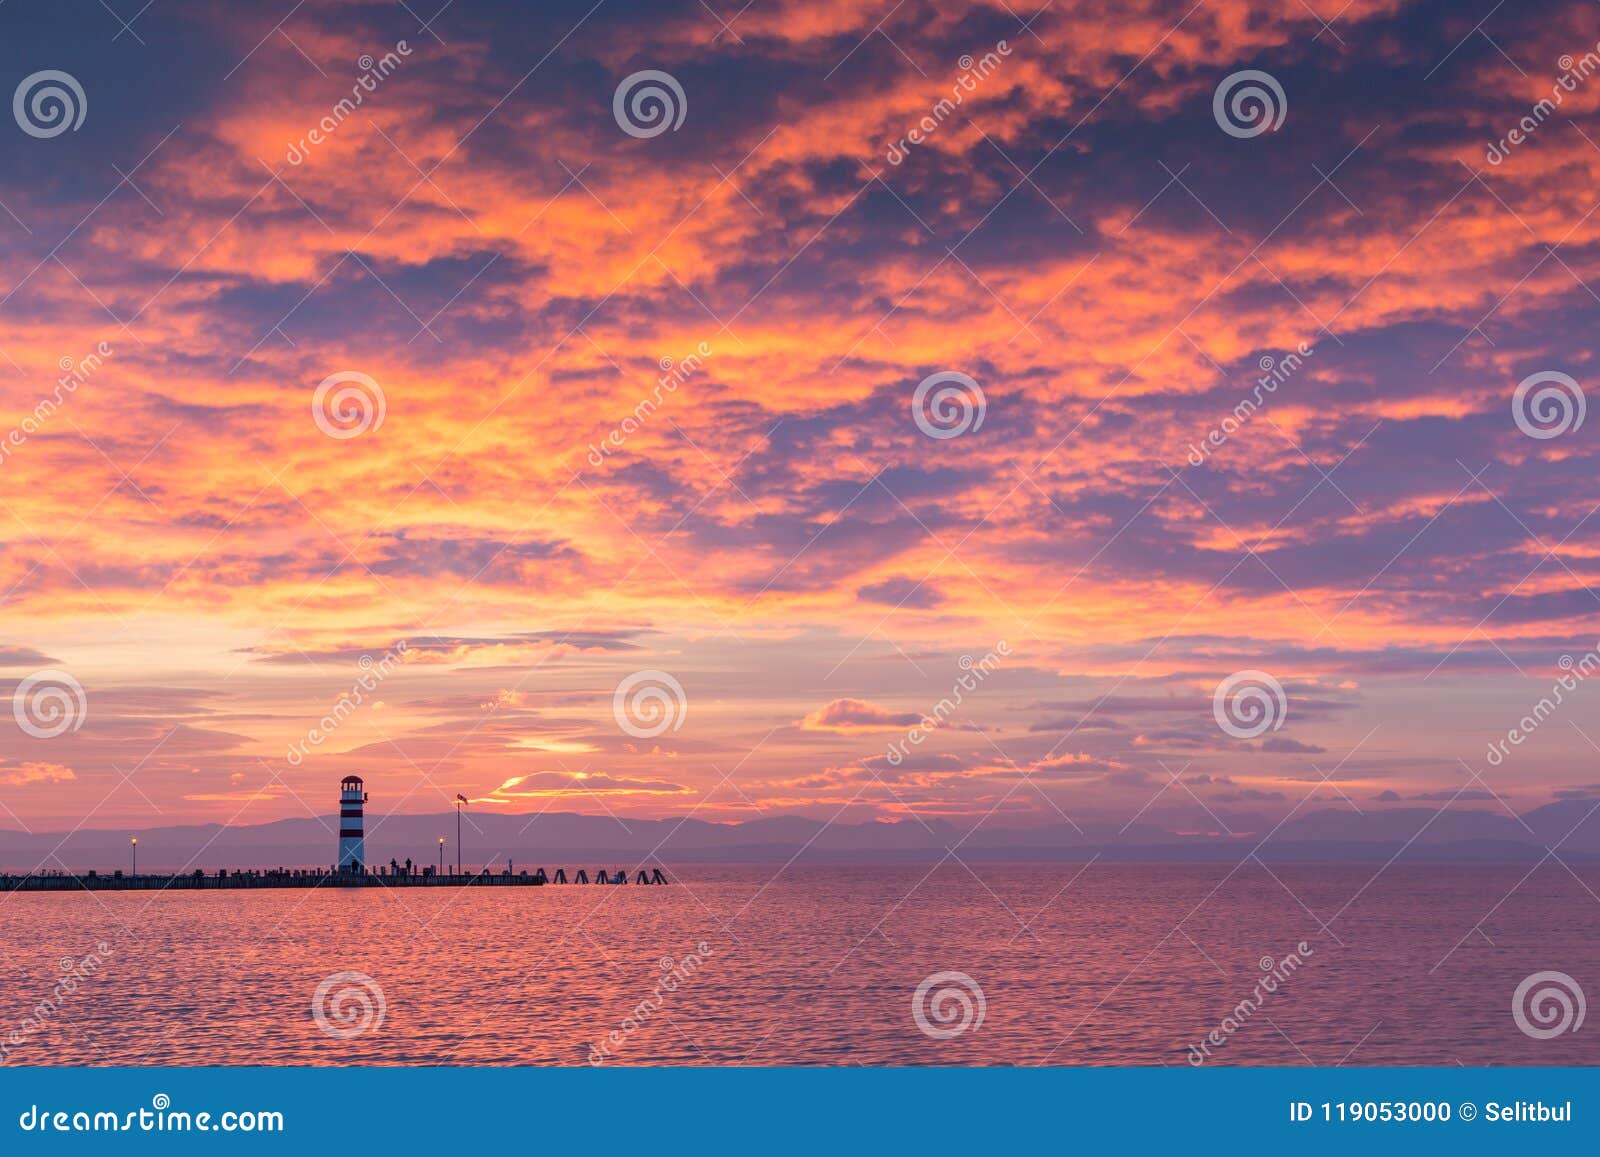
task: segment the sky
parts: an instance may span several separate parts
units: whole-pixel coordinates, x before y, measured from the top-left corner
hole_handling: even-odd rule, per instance
[[[1600,27],[1590,2],[965,2],[387,3],[42,5],[0,7],[0,62],[14,98],[0,174],[0,688],[0,825],[32,830],[266,820],[330,812],[341,775],[363,775],[376,813],[444,811],[459,792],[477,808],[733,820],[778,815],[1010,825],[1157,823],[1175,831],[1258,832],[1304,810],[1453,806],[1515,811],[1600,795],[1600,697],[1586,685],[1600,638],[1595,432],[1583,419],[1600,306]]]

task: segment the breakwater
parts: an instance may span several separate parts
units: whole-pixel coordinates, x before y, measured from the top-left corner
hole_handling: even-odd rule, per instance
[[[0,874],[0,892],[173,891],[339,887],[394,888],[438,887],[532,887],[573,884],[627,885],[631,880],[627,869],[596,869],[592,876],[584,869],[577,869],[570,877],[563,867],[550,874],[541,868],[532,871],[489,871],[438,874],[431,869],[420,872],[356,872],[315,869],[222,870],[209,874],[197,870],[189,874],[59,873],[37,874]],[[668,880],[659,868],[636,870],[631,882],[638,885],[666,885]]]

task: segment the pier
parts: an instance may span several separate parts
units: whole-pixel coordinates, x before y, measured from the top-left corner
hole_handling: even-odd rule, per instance
[[[101,873],[0,874],[0,892],[147,891],[202,891],[240,889],[380,888],[453,887],[536,887],[569,884],[566,870],[558,867],[552,877],[542,867],[532,872],[504,870],[438,874],[430,867],[419,872],[339,871],[320,869],[220,870],[212,875],[199,870],[186,874],[147,874]],[[606,870],[596,869],[592,878],[580,868],[571,879],[576,884],[627,885],[630,881],[627,869]],[[666,885],[668,880],[659,868],[637,870],[631,881],[636,885]]]
[[[369,798],[360,776],[346,775],[340,782],[337,863],[327,868],[220,869],[209,875],[202,869],[168,874],[142,874],[137,871],[138,836],[130,838],[130,873],[117,870],[105,875],[93,869],[82,873],[36,870],[21,874],[0,872],[0,892],[194,891],[260,889],[468,887],[535,887],[569,884],[566,868],[556,868],[552,877],[543,867],[517,872],[512,864],[496,872],[485,866],[475,872],[462,870],[459,826],[461,805],[467,803],[466,796],[457,795],[458,828],[455,869],[444,864],[445,838],[438,838],[439,867],[425,866],[409,858],[374,867],[366,863],[364,807]],[[597,868],[592,878],[580,867],[570,881],[575,884],[628,885],[629,870]],[[637,885],[665,885],[669,882],[660,868],[638,868],[632,882]]]

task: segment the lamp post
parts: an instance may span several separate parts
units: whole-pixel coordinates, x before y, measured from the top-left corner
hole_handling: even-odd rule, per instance
[[[444,837],[438,837],[439,868],[439,873],[442,877],[443,870],[444,850],[446,841]]]
[[[130,838],[131,856],[132,860],[131,867],[132,868],[131,875],[137,877],[137,852],[138,840],[136,836]]]
[[[465,796],[458,793],[456,798],[457,824],[457,874],[460,875],[462,866],[461,859],[461,807],[468,802]]]

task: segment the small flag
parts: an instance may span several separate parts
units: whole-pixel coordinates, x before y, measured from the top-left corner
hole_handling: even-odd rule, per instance
[[[469,802],[465,796],[458,793],[456,798],[460,803],[464,804],[468,804]]]

